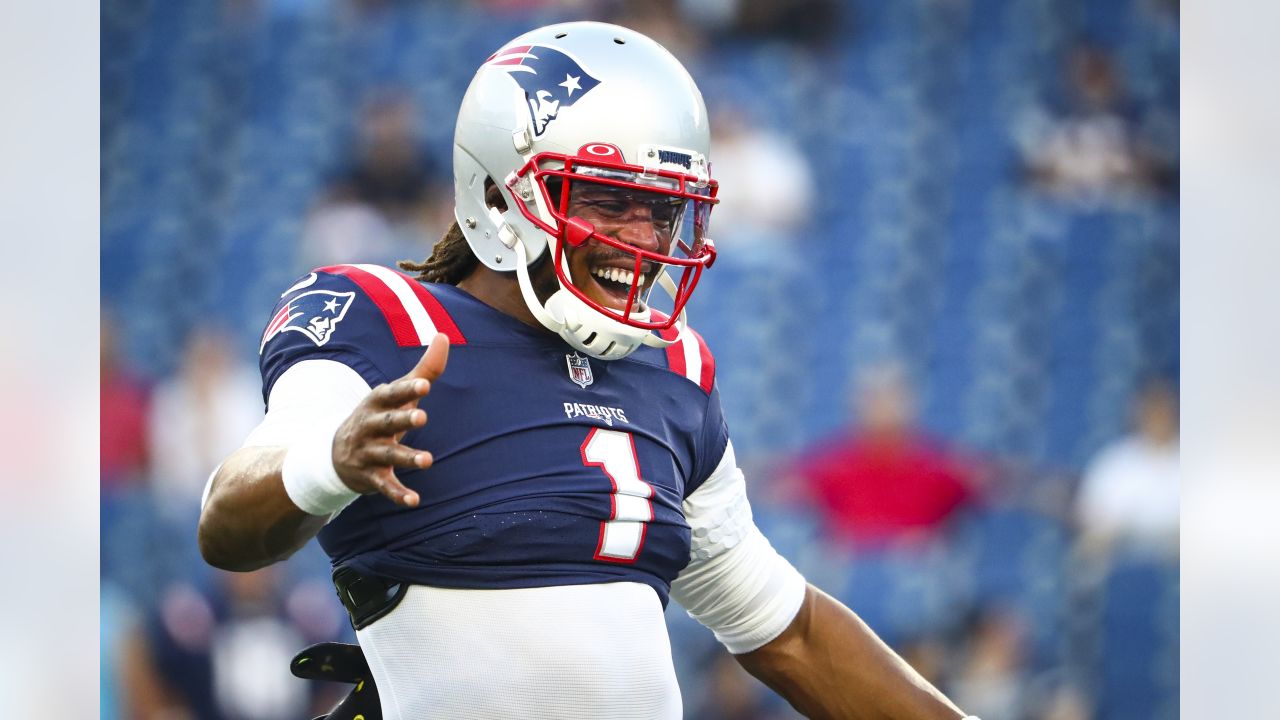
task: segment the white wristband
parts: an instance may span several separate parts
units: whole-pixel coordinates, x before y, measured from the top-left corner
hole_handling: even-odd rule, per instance
[[[290,447],[284,459],[282,467],[282,478],[286,492],[295,505],[309,514],[320,516],[330,516],[341,510],[358,497],[359,493],[351,489],[341,480],[333,466],[332,451],[334,431],[316,435]]]

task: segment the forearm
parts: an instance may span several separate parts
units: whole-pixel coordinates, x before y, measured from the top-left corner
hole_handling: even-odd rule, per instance
[[[284,559],[300,548],[320,530],[327,518],[309,514],[298,508],[287,494],[281,476],[286,447],[244,447],[228,457],[216,474],[200,517],[198,536],[201,553],[208,564],[225,570],[240,571],[254,570]]]
[[[780,636],[757,650],[735,656],[746,670],[783,696],[800,712],[811,718],[922,720],[957,720],[965,714],[917,673],[850,610],[810,585],[801,609],[792,623]]]

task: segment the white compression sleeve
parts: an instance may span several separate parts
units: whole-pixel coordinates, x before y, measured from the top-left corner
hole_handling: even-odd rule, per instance
[[[775,551],[753,522],[743,474],[738,467],[730,444],[715,471],[684,503],[684,511],[693,533],[690,563],[673,582],[671,595],[698,621],[712,630],[717,638],[731,653],[738,654],[754,650],[777,637],[792,622],[803,601],[806,584],[800,573]]]
[[[358,496],[353,492],[339,500],[342,489],[332,484],[336,479],[328,453],[335,430],[370,391],[370,385],[352,368],[332,360],[316,359],[301,361],[288,368],[277,380],[270,392],[267,415],[243,442],[243,447],[285,446],[290,449],[286,459],[286,489],[296,504],[305,511],[320,515],[332,515]],[[296,482],[300,477],[296,471],[301,466],[304,475],[321,476],[321,489],[327,486],[332,492],[315,494],[307,491],[308,484]],[[204,492],[207,497],[215,470]]]
[[[337,361],[316,359],[301,361],[291,366],[278,378],[271,391],[268,402],[268,411],[262,422],[253,430],[245,441],[243,446],[293,446],[324,431],[331,435],[371,390],[370,386],[355,370]]]

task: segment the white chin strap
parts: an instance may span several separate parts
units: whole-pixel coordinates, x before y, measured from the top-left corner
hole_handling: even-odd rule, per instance
[[[560,287],[543,306],[534,292],[528,271],[527,253],[522,242],[512,235],[513,247],[517,255],[516,272],[523,299],[533,315],[543,326],[559,335],[574,348],[595,358],[609,361],[625,358],[642,345],[658,348],[667,348],[676,340],[665,340],[652,331],[631,326],[607,316],[583,302],[560,282]],[[674,299],[677,291],[675,284],[663,269],[658,275],[657,284]],[[686,315],[683,307],[674,326],[679,333],[684,331]],[[638,320],[649,321],[649,315],[647,311],[631,314]],[[500,232],[500,236],[512,233],[505,224]],[[553,252],[554,243],[548,246],[548,252]]]

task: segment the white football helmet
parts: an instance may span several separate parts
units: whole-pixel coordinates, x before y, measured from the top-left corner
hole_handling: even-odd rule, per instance
[[[538,321],[584,353],[606,361],[626,357],[642,344],[663,348],[673,342],[683,326],[685,306],[704,269],[713,263],[716,249],[706,234],[710,209],[716,202],[717,183],[710,178],[708,117],[701,94],[684,67],[660,45],[642,34],[617,26],[592,22],[574,22],[538,28],[509,42],[485,61],[469,86],[459,112],[455,134],[454,165],[457,221],[476,256],[490,269],[516,272],[525,302]],[[584,190],[624,195],[651,208],[654,225],[661,224],[659,247],[643,249],[615,238],[581,217],[568,215],[569,199]],[[559,288],[544,304],[535,296],[527,269],[551,246]],[[607,247],[606,260],[575,280],[570,271],[567,250],[593,240]],[[607,286],[622,308],[600,304],[580,288],[591,281]],[[654,284],[672,297],[668,315],[648,305]],[[484,196],[490,181],[500,189],[508,209],[489,208]]]

